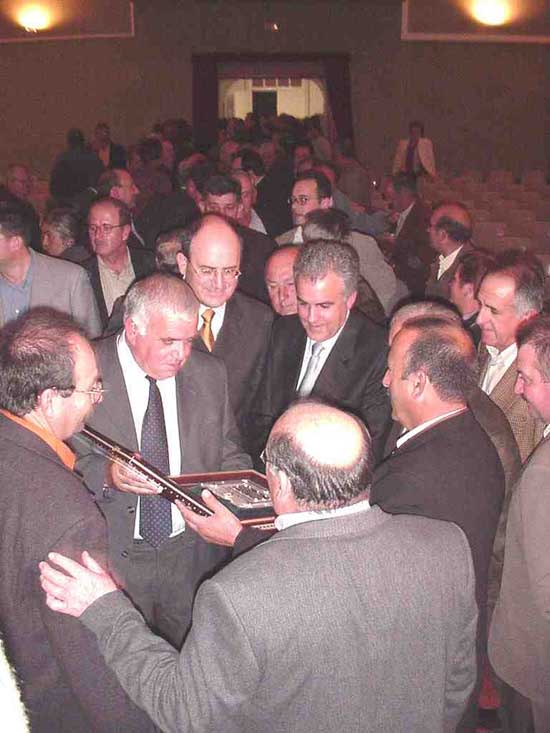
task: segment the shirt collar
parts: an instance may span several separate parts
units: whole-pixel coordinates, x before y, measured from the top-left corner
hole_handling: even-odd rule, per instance
[[[403,444],[416,435],[422,432],[432,426],[448,418],[466,410],[466,407],[461,407],[433,418],[418,425],[401,435],[396,441],[396,448],[400,448]]]
[[[449,269],[459,255],[464,245],[462,245],[444,257],[441,253],[439,256],[439,266],[442,271]]]
[[[358,502],[334,509],[325,509],[287,513],[279,515],[275,520],[275,526],[280,531],[289,527],[306,522],[350,515],[366,511],[370,509],[370,505],[369,500],[365,499]]]
[[[487,345],[486,348],[489,355],[491,364],[494,365],[499,363],[503,364],[509,362],[510,364],[517,358],[517,345],[515,342],[501,351],[492,346]]]
[[[64,442],[60,440],[50,431],[22,417],[17,416],[6,410],[0,408],[0,412],[9,419],[33,433],[46,443],[56,454],[65,466],[72,471],[74,469],[76,458],[73,452]]]
[[[309,336],[307,337],[306,348],[306,353],[311,353],[312,347],[314,343],[322,344],[324,348],[324,352],[330,351],[338,339],[348,320],[350,311],[348,310],[346,317],[344,322],[338,331],[333,336],[326,340],[321,342],[316,342],[309,338]]]

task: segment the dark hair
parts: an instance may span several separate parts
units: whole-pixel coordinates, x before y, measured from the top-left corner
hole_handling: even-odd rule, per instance
[[[349,217],[344,211],[333,208],[326,209],[316,209],[310,212],[306,215],[305,222],[303,226],[303,238],[305,242],[315,239],[320,239],[341,241],[345,241],[349,235],[351,230],[351,225]]]
[[[45,214],[42,222],[54,229],[64,243],[72,241],[73,243],[77,242],[80,232],[80,221],[77,212],[73,209],[67,207],[53,208]]]
[[[472,239],[472,230],[471,226],[467,226],[447,215],[439,217],[435,225],[436,229],[445,231],[451,240],[464,244]],[[460,209],[469,217],[469,213],[467,209],[463,204],[456,202],[442,202],[435,207],[434,212],[440,209],[450,206],[456,207]]]
[[[141,140],[139,144],[139,154],[142,160],[145,164],[153,161],[160,160],[162,153],[162,142],[156,137],[148,137]]]
[[[322,463],[303,448],[295,434],[286,429],[277,430],[271,434],[266,449],[266,454],[270,463],[286,474],[291,483],[293,494],[298,502],[306,505],[333,508],[348,504],[367,490],[371,480],[371,438],[363,423],[353,415],[348,415],[356,424],[361,433],[363,448],[358,451],[357,458],[352,464],[335,466]],[[311,403],[313,407],[316,403],[310,400],[295,404],[297,406]]]
[[[294,143],[293,148],[293,156],[297,148],[303,148],[301,147],[308,148],[310,153],[310,157],[314,157],[314,148],[312,144],[309,140],[305,139],[300,139]]]
[[[413,195],[417,195],[417,180],[416,176],[409,173],[398,173],[391,178],[395,191],[405,190],[409,192]]]
[[[234,194],[239,201],[241,198],[241,186],[239,181],[225,175],[212,175],[206,182],[204,188],[204,194],[207,195],[220,196],[228,194]]]
[[[109,197],[113,188],[120,186],[119,169],[110,169],[103,172],[98,181],[97,189],[99,197]]]
[[[510,278],[514,281],[515,287],[514,299],[516,314],[521,316],[533,310],[538,313],[542,311],[544,303],[545,277],[544,270],[540,262],[534,255],[516,250],[506,250],[495,257],[493,266],[488,269],[486,275],[502,275]]]
[[[343,278],[346,296],[350,295],[357,290],[359,278],[359,257],[355,249],[347,243],[323,240],[311,240],[303,245],[294,264],[294,279],[301,277],[314,281],[324,278],[329,272],[333,272]]]
[[[131,225],[131,213],[128,207],[122,201],[108,197],[95,199],[91,205],[89,211],[89,216],[95,207],[101,204],[108,204],[117,210],[119,214],[119,224],[125,226]]]
[[[9,323],[0,331],[0,406],[21,418],[36,408],[39,396],[48,388],[55,388],[61,391],[69,391],[74,389],[74,359],[75,337],[85,338],[83,330],[67,315],[50,308],[40,307],[31,310]]]
[[[409,329],[417,334],[407,352],[402,376],[405,378],[418,371],[423,371],[428,377],[439,398],[448,402],[465,401],[478,384],[478,367],[475,349],[471,339],[461,326],[452,324],[439,318],[414,318],[404,324],[401,333]]]
[[[179,275],[179,270],[176,259],[177,254],[184,251],[184,244],[187,240],[187,233],[185,228],[177,228],[161,233],[157,236],[155,243],[155,252],[156,266],[158,271]]]
[[[546,314],[533,317],[520,325],[517,332],[516,339],[518,346],[531,345],[535,352],[539,369],[543,378],[544,382],[550,382],[550,315]]]
[[[76,128],[71,128],[67,133],[66,139],[68,147],[73,148],[83,148],[85,144],[85,138],[83,133],[80,129]]]
[[[457,262],[458,266],[458,277],[461,284],[472,284],[474,289],[474,293],[477,293],[481,281],[488,270],[494,263],[493,257],[489,254],[481,250],[474,250],[459,257]]]
[[[247,172],[251,171],[254,175],[259,177],[265,175],[265,167],[262,159],[260,155],[257,151],[249,149],[244,149],[240,152],[241,162],[241,169]]]
[[[18,203],[9,203],[0,202],[0,233],[7,237],[13,237],[17,236],[21,237],[27,246],[30,241],[30,223],[28,218]]]
[[[184,187],[185,187],[190,179],[193,182],[200,195],[204,195],[205,187],[206,182],[216,173],[216,165],[211,161],[204,160],[194,164],[190,168],[182,169],[178,174],[179,184]]]
[[[321,171],[311,170],[297,175],[294,181],[294,185],[299,182],[304,181],[314,181],[316,185],[319,199],[330,198],[332,195],[332,186],[328,178]]]
[[[416,127],[420,129],[421,133],[421,136],[424,137],[424,123],[418,120],[414,120],[409,123],[409,132],[411,132],[412,128]]]

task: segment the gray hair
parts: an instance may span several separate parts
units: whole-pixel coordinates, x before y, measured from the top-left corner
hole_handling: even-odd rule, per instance
[[[391,318],[390,325],[390,329],[394,328],[398,322],[402,326],[410,320],[423,317],[428,317],[437,318],[455,324],[461,324],[461,317],[450,305],[440,301],[425,300],[405,304],[395,310]]]
[[[127,292],[124,302],[124,320],[131,318],[142,334],[146,331],[148,322],[152,315],[159,312],[172,314],[177,313],[189,320],[197,319],[199,303],[191,289],[182,279],[167,273],[156,273],[133,284]]]
[[[350,219],[345,212],[334,208],[318,209],[308,212],[303,229],[303,236],[304,242],[319,239],[345,241],[349,236],[351,229]]]
[[[343,242],[320,240],[311,240],[303,245],[294,264],[294,279],[303,278],[316,281],[325,277],[329,272],[333,272],[343,279],[346,297],[357,291],[359,276],[359,258],[355,249],[350,245]]]

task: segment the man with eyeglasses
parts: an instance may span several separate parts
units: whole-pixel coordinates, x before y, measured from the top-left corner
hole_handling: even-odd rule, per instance
[[[260,232],[240,224],[242,209],[241,186],[239,181],[224,175],[213,175],[206,181],[201,201],[199,205],[203,213],[219,214],[227,217],[233,221],[238,234],[242,242],[241,271],[242,275],[239,281],[239,290],[269,305],[269,297],[264,280],[264,271],[267,260],[276,247],[276,242]]]
[[[147,716],[131,703],[102,658],[94,638],[82,628],[44,609],[38,578],[38,561],[45,553],[60,549],[77,560],[83,546],[93,545],[101,556],[107,558],[106,523],[74,469],[75,456],[65,443],[87,420],[102,394],[99,372],[94,353],[82,330],[71,318],[50,308],[35,308],[3,327],[0,336],[0,555],[2,559],[0,578],[0,615],[6,652],[21,681],[21,693],[33,731],[101,731],[126,729],[143,732],[155,729]]]
[[[90,426],[117,444],[136,452],[163,474],[205,473],[245,469],[251,466],[250,458],[243,452],[228,396],[228,380],[225,365],[207,352],[192,348],[197,336],[199,304],[189,285],[171,274],[156,273],[133,284],[124,299],[123,332],[96,342],[96,352],[106,393],[90,421]],[[206,543],[185,525],[178,510],[135,473],[97,455],[80,435],[77,448],[80,456],[78,468],[106,519],[109,529],[109,559],[117,579],[152,628],[179,649],[189,625],[194,594],[201,580],[226,559],[226,552]],[[219,281],[236,280],[236,270],[227,262],[230,273],[217,275]],[[209,263],[198,261],[194,267],[207,267]]]
[[[91,248],[94,254],[82,264],[88,272],[97,300],[103,330],[106,326],[114,304],[118,297],[124,294],[135,280],[150,274],[155,269],[154,254],[142,248],[128,246],[128,241],[131,231],[131,216],[127,207],[123,202],[110,198],[104,198],[95,202],[90,208],[88,216],[88,230]]]
[[[0,327],[36,306],[50,306],[73,317],[79,324],[85,328],[89,337],[93,338],[99,336],[102,330],[96,301],[90,281],[85,270],[76,264],[38,253],[29,247],[29,230],[24,215],[19,208],[0,204]]]
[[[201,338],[196,341],[196,348],[211,352],[225,363],[228,375],[229,398],[246,448],[249,442],[249,414],[258,388],[265,363],[274,313],[267,306],[237,290],[240,274],[241,242],[235,228],[221,216],[209,214],[188,228],[180,238],[182,250],[176,257],[179,270],[199,300],[199,331]]]

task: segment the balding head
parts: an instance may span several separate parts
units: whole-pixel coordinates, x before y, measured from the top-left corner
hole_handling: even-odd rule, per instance
[[[449,202],[441,204],[435,208],[430,220],[430,239],[432,248],[443,256],[447,256],[470,240],[472,236],[472,223],[470,215],[466,208],[461,203]]]
[[[293,270],[295,260],[299,252],[299,247],[294,245],[288,245],[276,249],[267,260],[265,271],[266,284],[272,307],[277,314],[283,316],[297,314],[297,306],[296,293]]]
[[[371,439],[365,427],[357,418],[334,407],[313,401],[303,401],[292,406],[277,420],[271,432],[266,449],[266,458],[268,465],[268,477],[276,508],[281,494],[285,505],[285,495],[303,511],[314,508],[333,508],[352,503],[359,498],[365,498],[371,478]]]
[[[404,325],[413,319],[424,318],[424,317],[435,318],[454,324],[461,325],[461,319],[458,313],[449,306],[442,302],[425,300],[406,304],[397,309],[391,318],[389,332],[389,344],[391,345],[395,337]]]

